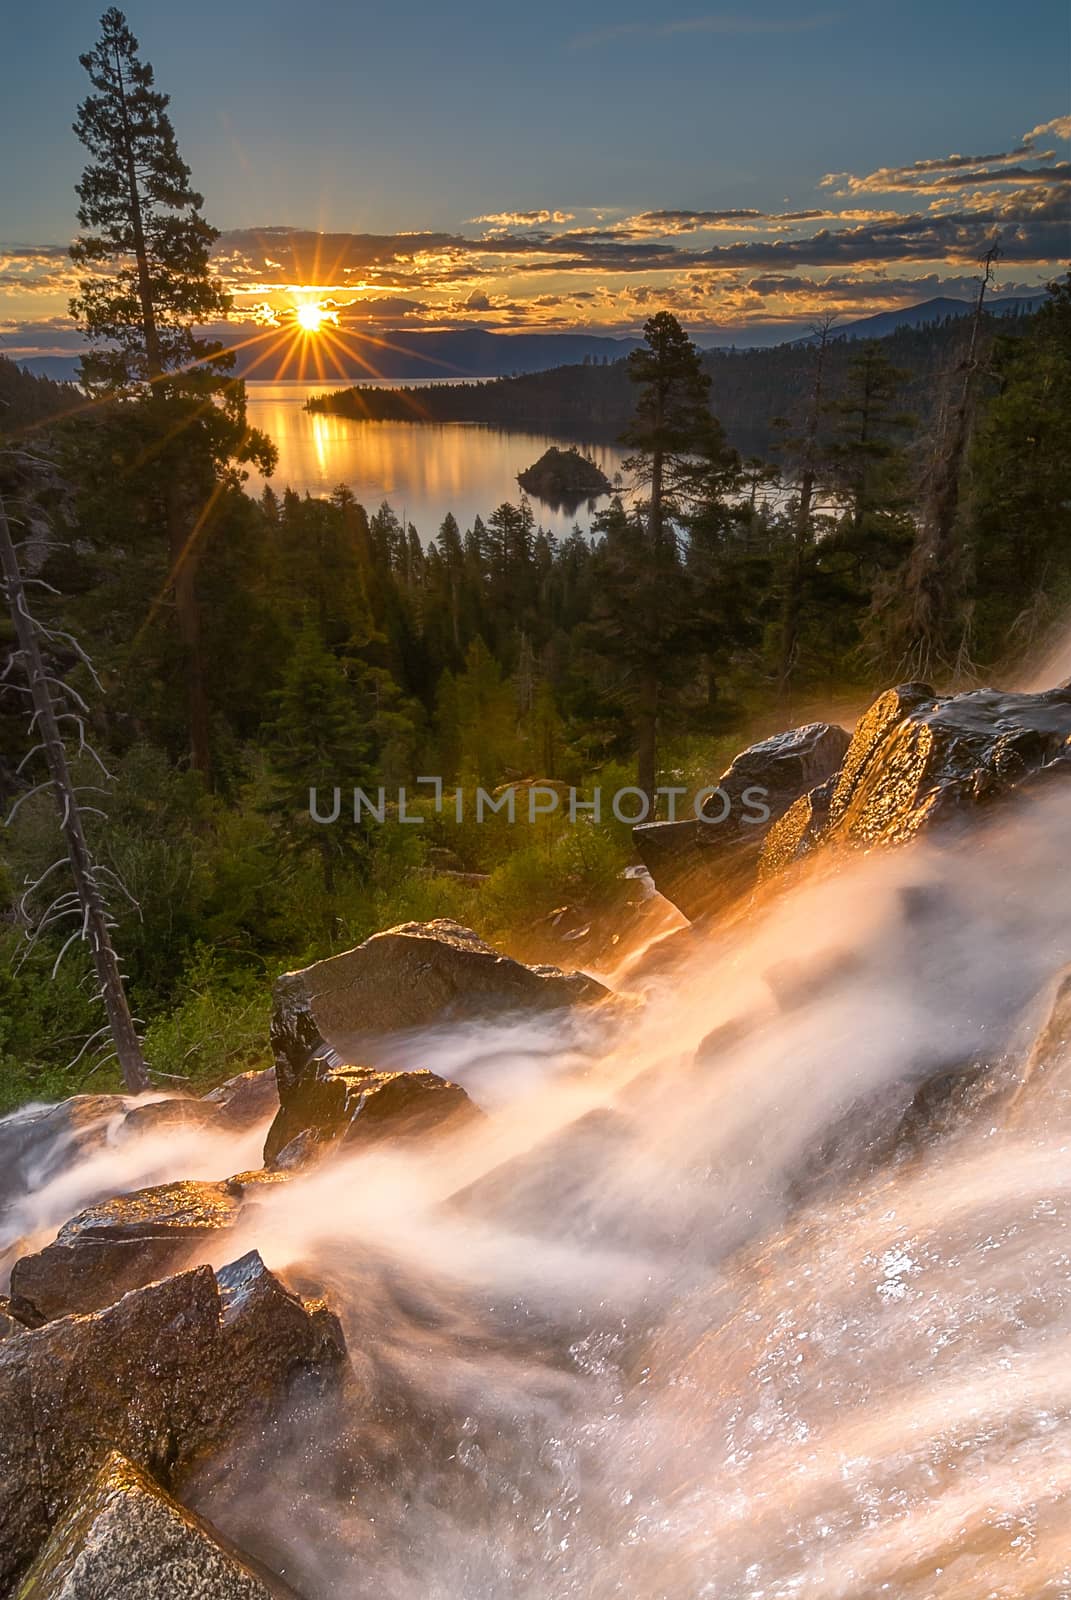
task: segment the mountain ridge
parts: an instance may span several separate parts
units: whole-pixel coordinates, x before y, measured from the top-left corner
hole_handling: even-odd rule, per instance
[[[938,296],[912,306],[881,313],[840,325],[834,324],[831,330],[832,338],[863,339],[882,338],[903,328],[920,328],[952,318],[965,317],[974,311],[975,302],[946,296]],[[999,317],[1028,315],[1040,308],[1047,298],[1044,290],[1032,295],[992,297],[984,303],[988,315]],[[790,342],[798,344],[812,343],[816,336],[810,333],[804,337]]]
[[[304,370],[295,371],[292,356],[285,356],[280,374],[266,371],[263,353],[255,346],[238,349],[236,375],[255,380],[316,382],[325,386],[367,383],[377,378],[394,382],[415,382],[440,379],[476,380],[528,375],[568,366],[599,365],[620,361],[641,343],[637,337],[580,333],[497,333],[485,328],[394,330],[378,334],[347,334],[351,348],[343,352],[328,344],[310,345],[305,353]],[[883,338],[904,328],[918,328],[970,314],[974,303],[949,297],[937,298],[833,327],[834,339]],[[37,376],[69,381],[77,376],[78,355],[57,355],[16,359],[19,366]],[[744,339],[739,346],[726,345],[724,337],[699,333],[691,335],[704,351],[808,345],[816,337],[811,333],[760,345]],[[994,316],[1024,315],[1038,308],[1047,297],[1041,291],[1037,295],[995,297],[987,302],[987,310]]]

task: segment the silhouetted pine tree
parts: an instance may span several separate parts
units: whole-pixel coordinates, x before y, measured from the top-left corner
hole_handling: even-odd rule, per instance
[[[145,415],[132,420],[126,449],[122,448],[128,410],[116,412],[100,443],[115,455],[117,444],[130,473],[143,477],[146,499],[161,502],[168,543],[167,586],[173,595],[187,684],[191,757],[196,768],[209,771],[209,717],[196,580],[199,557],[226,488],[235,482],[234,463],[253,461],[269,472],[276,458],[273,444],[246,426],[244,387],[229,376],[235,357],[194,330],[227,314],[230,302],[210,270],[209,252],[218,234],[199,214],[203,199],[192,187],[167,110],[169,97],[156,90],[152,66],[138,58],[138,44],[121,11],[111,7],[101,19],[101,35],[93,50],[80,57],[94,90],[79,107],[74,129],[91,158],[77,187],[82,233],[70,250],[75,264],[86,269],[70,311],[94,347],[82,362],[82,382],[98,397],[136,399]],[[158,523],[155,507],[146,514],[147,525]]]

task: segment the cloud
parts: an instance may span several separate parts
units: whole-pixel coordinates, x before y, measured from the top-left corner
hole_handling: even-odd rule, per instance
[[[998,232],[1006,261],[1044,266],[1059,262],[1068,252],[1071,232],[1060,185],[1016,186],[1009,195],[978,192],[926,213],[865,209],[837,212],[816,208],[775,214],[753,209],[649,211],[602,228],[506,231],[475,238],[450,233],[350,234],[321,235],[296,228],[226,234],[219,266],[241,300],[285,293],[288,285],[314,283],[335,294],[360,289],[361,295],[413,300],[410,307],[397,306],[413,321],[442,315],[504,313],[506,295],[516,301],[520,284],[530,305],[538,299],[538,280],[553,278],[556,295],[579,290],[593,275],[603,279],[643,278],[649,285],[690,272],[724,281],[742,273],[812,274],[817,270],[877,270],[898,265],[946,263],[951,273],[969,263],[972,269]],[[730,242],[701,245],[698,235],[725,229],[737,235]]]
[[[941,260],[973,262],[981,255],[1003,220],[996,211],[939,216],[910,215],[891,221],[835,230],[825,228],[802,240],[757,241],[714,247],[691,257],[710,266],[772,266],[796,263],[813,267]],[[1058,261],[1067,247],[1069,230],[1066,218],[1055,222],[1045,219],[1006,230],[1002,238],[1004,258],[1024,262]]]
[[[837,20],[833,13],[812,14],[796,18],[771,18],[735,13],[713,13],[690,18],[653,22],[629,22],[593,29],[574,36],[569,43],[572,49],[585,49],[627,38],[662,38],[702,34],[728,36],[797,34],[830,26]]]
[[[839,209],[813,208],[804,210],[780,212],[766,212],[755,209],[732,209],[720,211],[662,210],[646,212],[622,219],[604,231],[603,237],[637,237],[645,235],[664,237],[699,232],[741,232],[781,227],[787,223],[808,223],[821,220],[858,221],[888,220],[899,214],[887,209]]]
[[[831,304],[863,304],[879,310],[901,304],[939,297],[971,299],[977,292],[977,276],[964,274],[953,275],[930,273],[924,275],[891,277],[883,273],[860,275],[833,274],[822,278],[800,275],[769,273],[755,276],[747,280],[745,288],[761,297],[805,301],[811,299]],[[1006,281],[999,290],[1004,295],[1036,293],[1036,285]]]
[[[80,353],[84,346],[82,336],[66,316],[42,319],[7,319],[0,322],[0,354],[12,358],[29,355]]]
[[[483,215],[470,219],[472,224],[483,224],[498,228],[503,228],[537,226],[552,223],[556,225],[566,224],[575,220],[575,213],[559,210],[535,210],[533,211],[505,211]]]
[[[350,280],[363,274],[442,255],[470,244],[459,235],[427,231],[403,232],[390,234],[326,233],[279,225],[266,228],[232,230],[222,234],[213,256],[218,268],[234,286],[246,279],[253,287],[277,283],[281,287],[309,285],[341,289],[353,286]]]
[[[1042,139],[1053,137],[1071,141],[1071,114],[1059,116],[1037,126],[1023,137],[1023,145],[1032,146]]]
[[[913,169],[880,169],[861,178],[846,173],[826,175],[821,181],[823,186],[844,185],[835,191],[845,196],[861,192],[889,193],[903,191],[919,194],[936,194],[942,191],[967,187],[1000,185],[1012,183],[1029,184],[1044,184],[1071,179],[1071,162],[1048,166],[1000,165],[947,172],[928,171],[920,174]]]
[[[1011,182],[1032,184],[1066,180],[1071,174],[1068,164],[1045,166],[1055,160],[1056,151],[1039,149],[1039,141],[1053,137],[1071,139],[1071,116],[1062,116],[1040,124],[1022,136],[1018,144],[1004,151],[979,155],[950,154],[942,157],[922,159],[906,165],[883,167],[863,176],[842,172],[826,174],[820,181],[820,186],[834,189],[837,194],[846,196],[862,192],[893,193],[897,192],[938,193],[943,189],[997,185]],[[1025,161],[1043,163],[1035,166],[1024,166]]]
[[[0,245],[0,291],[15,291],[21,295],[43,295],[73,292],[77,282],[77,276],[66,246],[27,246],[18,244],[9,246]]]
[[[227,231],[219,239],[212,263],[235,300],[235,323],[277,329],[292,316],[296,289],[312,289],[331,302],[343,330],[473,324],[504,327],[634,327],[653,306],[663,305],[701,326],[789,323],[824,307],[876,311],[941,294],[969,297],[976,264],[995,237],[1001,241],[1003,292],[1013,271],[1025,292],[1071,255],[1070,163],[1058,162],[1048,146],[1071,133],[1071,116],[1042,122],[1006,148],[981,155],[943,155],[858,174],[831,174],[794,208],[777,211],[745,206],[657,207],[630,212],[607,206],[563,210],[518,206],[483,213],[462,228],[328,233],[283,224]],[[67,319],[42,316],[64,306],[75,277],[64,246],[0,245],[0,333],[44,352],[70,348],[65,338],[78,339]],[[829,191],[839,184],[847,201],[840,206]]]

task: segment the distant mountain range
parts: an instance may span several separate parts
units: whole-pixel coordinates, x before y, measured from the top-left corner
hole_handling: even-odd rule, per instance
[[[630,337],[617,338],[588,334],[497,334],[478,328],[431,331],[388,331],[371,335],[349,332],[307,348],[304,369],[295,369],[292,357],[286,360],[285,377],[332,386],[347,382],[367,382],[375,378],[409,382],[437,378],[492,378],[531,373],[561,366],[610,363],[624,358],[641,341]],[[43,356],[20,360],[19,364],[34,374],[67,380],[77,375],[78,356]],[[241,376],[271,380],[277,376],[263,356],[262,344],[239,350],[236,370]],[[346,351],[339,349],[344,338]]]
[[[316,395],[309,408],[321,413],[386,421],[410,420],[416,411],[427,421],[477,423],[590,443],[619,439],[631,420],[636,397],[624,361],[574,365],[488,382],[441,384],[421,389],[417,406],[414,386],[342,387]],[[773,459],[785,438],[775,419],[805,417],[814,383],[814,351],[809,342],[796,339],[770,348],[705,349],[701,361],[711,380],[711,403],[731,443],[745,456]],[[954,311],[914,325],[906,317],[881,342],[892,364],[905,374],[897,404],[918,419],[919,437],[924,437],[962,355],[968,327],[965,302],[951,301]],[[826,384],[829,397],[845,393],[857,342],[850,335],[832,339],[827,358]],[[1030,325],[1029,317],[1006,315],[1008,332],[1022,335]],[[859,325],[864,338],[872,318]]]
[[[495,333],[477,328],[430,331],[395,330],[373,335],[346,333],[347,352],[340,351],[337,341],[308,346],[305,370],[296,370],[288,359],[284,376],[331,386],[367,382],[375,376],[395,381],[416,382],[434,378],[490,378],[537,373],[560,367],[612,363],[628,355],[640,342],[637,338],[563,333]],[[846,340],[881,338],[906,328],[916,328],[969,314],[973,302],[947,297],[940,297],[907,307],[835,326],[835,337]],[[59,380],[77,376],[78,356],[56,355],[21,359],[18,364],[35,374]],[[988,302],[988,311],[997,316],[1023,315],[1037,310],[1047,296],[998,297]],[[255,345],[239,351],[237,372],[253,379],[277,379],[263,359],[263,347]],[[753,329],[697,335],[697,342],[706,349],[724,348],[737,339],[740,349],[760,342]],[[813,335],[793,338],[791,329],[785,326],[775,344],[810,344]]]
[[[33,375],[59,381],[71,381],[77,377],[78,357],[65,355],[26,357],[16,356],[11,358],[14,365]]]
[[[916,328],[971,314],[975,302],[949,297],[937,297],[921,303],[842,324],[834,324],[833,337],[851,339],[882,339],[904,328]],[[1048,297],[1042,290],[1035,295],[997,297],[986,301],[986,310],[992,315],[1000,317],[1028,315],[1038,310]],[[811,343],[814,336],[810,335],[796,343]]]

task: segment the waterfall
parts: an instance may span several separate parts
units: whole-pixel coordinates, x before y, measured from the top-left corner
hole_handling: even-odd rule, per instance
[[[950,1600],[1071,1594],[1071,1384],[1065,1354],[1071,1327],[1071,1163],[1068,1159],[1071,1005],[1057,987],[1071,955],[1071,918],[1063,864],[1071,796],[1052,792],[961,841],[856,857],[771,899],[756,917],[717,928],[675,960],[623,965],[631,985],[612,1019],[454,1028],[411,1042],[415,1061],[465,1083],[490,1114],[460,1145],[339,1158],[270,1193],[215,1265],[253,1245],[292,1282],[322,1281],[343,1315],[356,1375],[346,1400],[281,1419],[194,1483],[192,1501],[244,1548],[265,1557],[311,1600],[343,1595],[408,1600],[786,1600],[800,1596]],[[150,1149],[142,1162],[157,1177],[189,1175],[190,1152]],[[223,1177],[221,1151],[205,1146],[198,1168]],[[64,1178],[63,1212],[77,1202],[78,1170]],[[61,1210],[47,1189],[39,1199],[45,1224]]]

